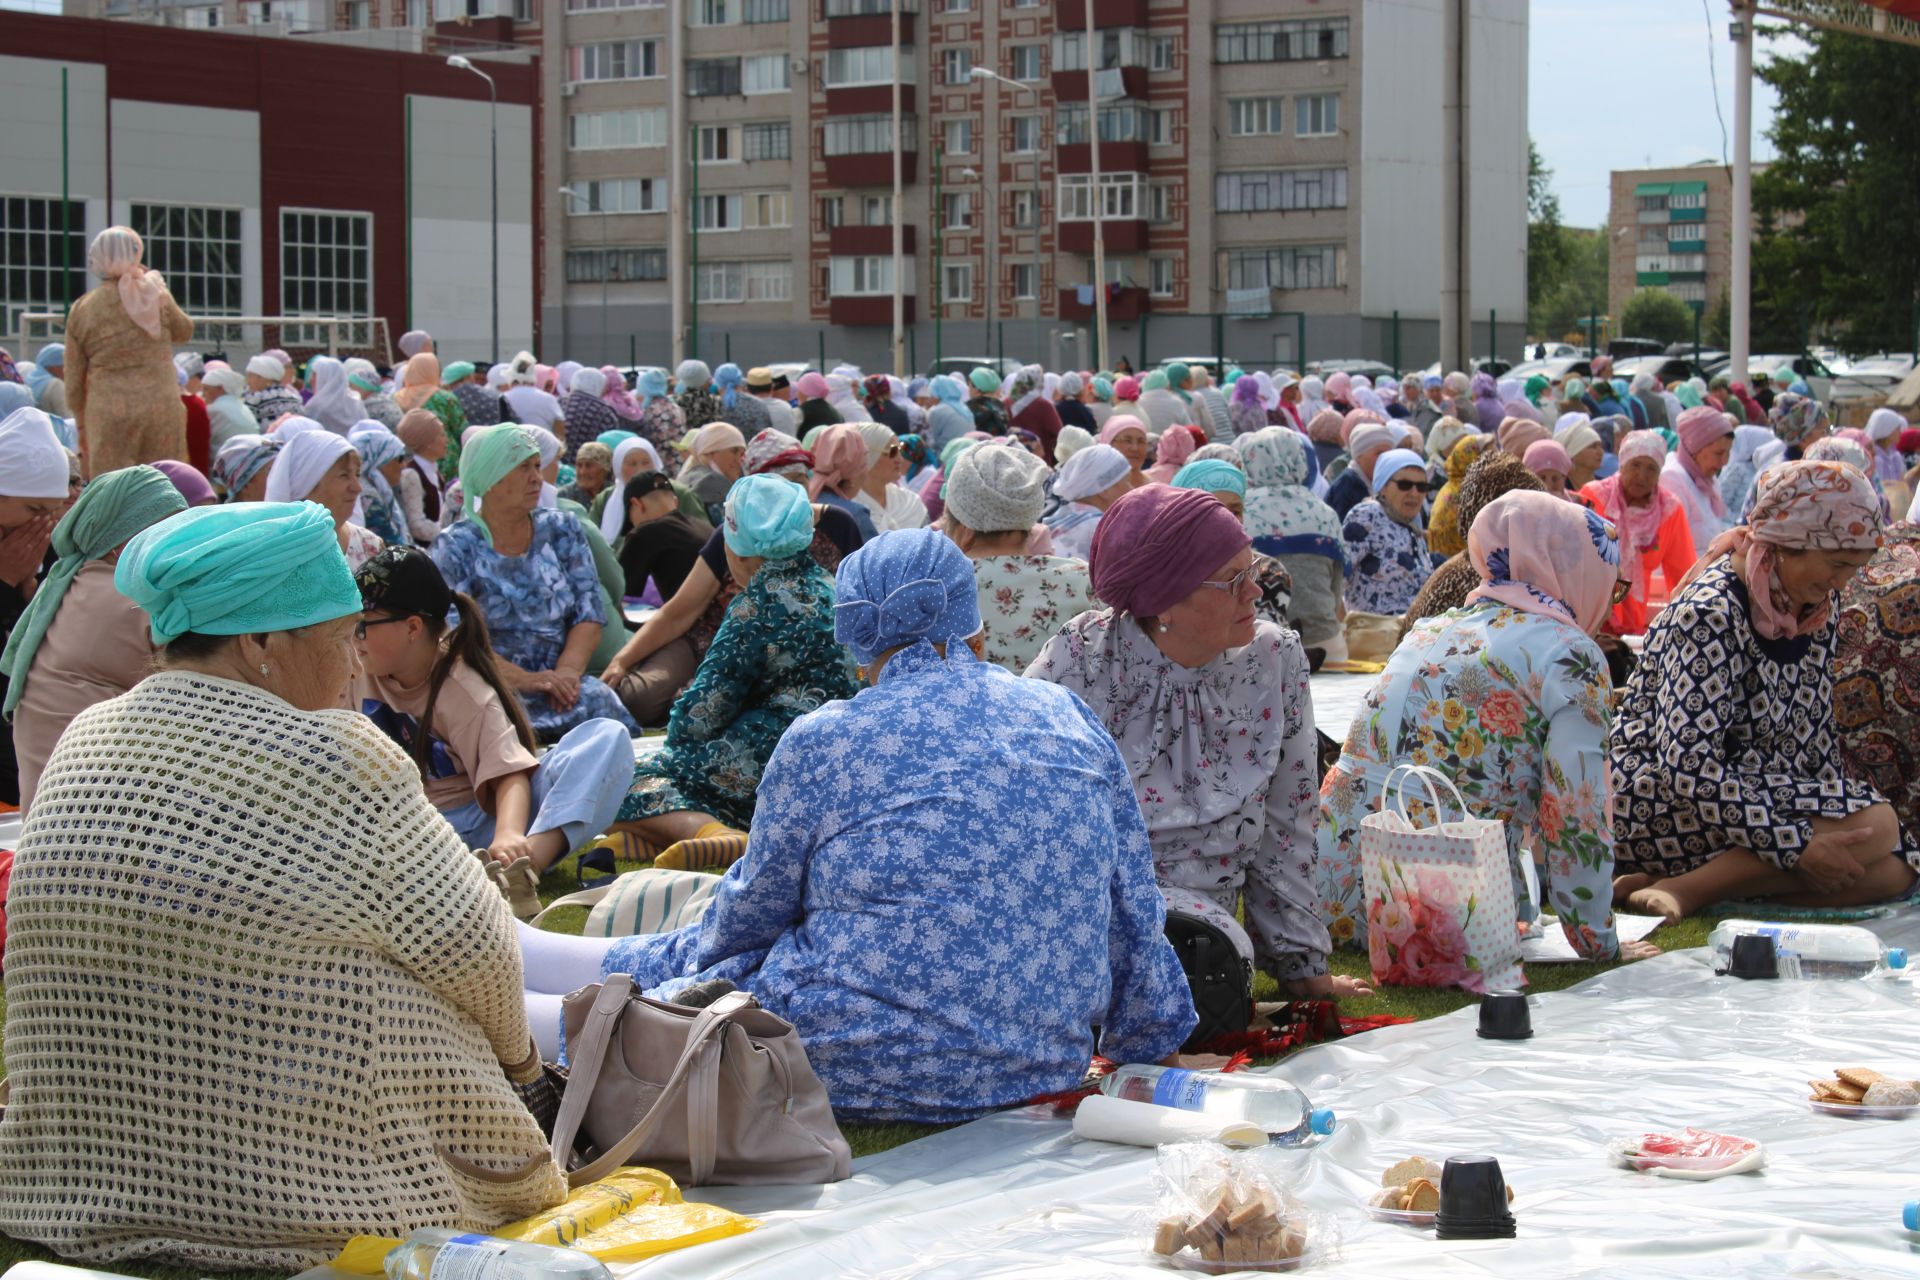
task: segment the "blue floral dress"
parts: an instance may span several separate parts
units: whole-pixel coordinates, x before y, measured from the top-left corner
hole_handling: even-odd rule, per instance
[[[498,554],[475,523],[464,519],[439,535],[429,552],[451,588],[472,596],[485,614],[494,652],[527,671],[552,671],[561,656],[569,629],[582,622],[607,625],[593,553],[577,519],[565,512],[538,508],[532,513],[533,535],[527,552],[516,557]],[[570,710],[560,710],[541,694],[518,694],[534,732],[544,741],[555,741],[571,729],[594,718],[614,719],[634,734],[640,731],[612,690],[592,676],[580,680],[578,699]]]
[[[1387,773],[1402,762],[1434,766],[1455,782],[1475,817],[1506,823],[1517,904],[1523,917],[1533,916],[1519,866],[1521,837],[1535,831],[1547,865],[1545,890],[1569,942],[1582,956],[1610,957],[1616,948],[1611,906],[1615,855],[1606,741],[1611,721],[1609,669],[1595,642],[1575,626],[1487,601],[1424,619],[1409,629],[1352,723],[1340,759],[1322,781],[1318,832],[1320,895],[1334,944],[1366,948],[1367,932],[1359,843],[1360,818],[1377,809]],[[1417,784],[1407,790],[1407,815],[1423,827],[1435,820]]]
[[[755,814],[755,792],[773,748],[797,718],[835,699],[851,698],[859,688],[848,652],[834,639],[834,583],[807,552],[784,560],[768,561],[733,601],[694,678],[673,705],[664,747],[640,763],[618,818],[625,821],[683,811],[706,812],[737,828],[746,829]]]
[[[760,814],[744,858],[729,869],[703,921],[674,933],[618,940],[605,959],[606,972],[629,972],[649,994],[671,995],[692,981],[726,977],[795,1025],[841,1121],[956,1122],[1078,1084],[1094,1049],[1091,1027],[1102,1027],[1100,1052],[1120,1062],[1155,1062],[1178,1049],[1195,1022],[1188,985],[1167,941],[1147,835],[1126,765],[1104,728],[1080,699],[1057,687],[1022,679],[954,644],[945,661],[924,640],[890,658],[876,686],[796,720],[766,763]]]
[[[1376,499],[1369,499],[1354,506],[1344,519],[1343,533],[1351,572],[1345,581],[1345,601],[1349,609],[1384,615],[1405,614],[1436,565],[1419,522],[1403,525],[1392,519]]]

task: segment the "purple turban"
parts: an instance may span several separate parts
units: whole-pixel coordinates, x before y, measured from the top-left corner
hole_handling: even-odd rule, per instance
[[[1153,617],[1192,594],[1207,577],[1252,543],[1239,520],[1210,493],[1155,484],[1131,490],[1116,501],[1099,520],[1090,553],[1090,575],[1095,595],[1104,603],[1136,617]]]

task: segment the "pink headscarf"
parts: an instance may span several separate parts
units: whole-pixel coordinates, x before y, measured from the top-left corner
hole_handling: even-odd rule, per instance
[[[160,316],[162,299],[167,295],[167,287],[161,274],[142,266],[143,242],[136,232],[124,226],[112,226],[98,234],[89,249],[89,269],[101,278],[113,280],[125,310],[137,326],[154,338],[163,337]]]
[[[1140,380],[1132,376],[1124,376],[1113,383],[1113,401],[1117,403],[1122,402],[1136,402],[1141,394]]]
[[[1634,598],[1645,602],[1643,577],[1638,571],[1638,561],[1656,547],[1658,530],[1678,506],[1678,500],[1667,489],[1656,482],[1647,505],[1636,507],[1628,504],[1623,493],[1620,473],[1592,482],[1584,491],[1596,502],[1599,512],[1620,529],[1632,573]],[[1643,429],[1627,433],[1616,445],[1621,468],[1638,458],[1645,458],[1663,465],[1667,452],[1665,441],[1657,432]]]
[[[1537,475],[1544,471],[1553,471],[1570,478],[1572,471],[1572,460],[1564,447],[1552,439],[1535,441],[1527,447],[1523,460],[1525,467]]]
[[[639,420],[644,412],[643,408],[628,389],[624,375],[614,365],[602,366],[600,371],[607,381],[601,397],[618,415],[629,420]]]
[[[1156,464],[1147,470],[1148,477],[1157,483],[1170,484],[1174,475],[1199,447],[1190,431],[1174,426],[1163,433],[1158,443]]]
[[[1467,604],[1488,600],[1578,626],[1592,636],[1611,612],[1613,591],[1620,578],[1621,555],[1617,532],[1612,524],[1580,506],[1537,491],[1511,491],[1483,508],[1468,533],[1468,555],[1482,582],[1467,597]]]
[[[1880,500],[1867,476],[1844,463],[1802,460],[1776,466],[1759,477],[1747,525],[1733,527],[1714,540],[1682,581],[1675,594],[1725,556],[1743,557],[1753,624],[1760,636],[1770,639],[1786,639],[1809,635],[1825,627],[1832,614],[1832,597],[1811,615],[1799,619],[1777,578],[1777,549],[1861,551],[1878,549],[1883,533]]]
[[[1325,379],[1325,392],[1329,399],[1351,401],[1352,379],[1346,372],[1336,372]]]
[[[840,492],[847,483],[867,469],[868,458],[865,440],[857,428],[849,424],[835,424],[824,429],[813,444],[814,471],[809,483],[809,493],[816,498],[827,488]]]
[[[1675,429],[1681,440],[1678,459],[1682,468],[1698,490],[1706,496],[1715,515],[1725,518],[1728,513],[1717,483],[1698,466],[1693,456],[1722,437],[1734,435],[1734,427],[1730,418],[1718,408],[1703,405],[1681,413]]]
[[[1344,418],[1338,411],[1330,408],[1324,408],[1314,415],[1307,425],[1306,433],[1310,439],[1317,443],[1332,444],[1344,444]]]
[[[1535,442],[1551,439],[1551,433],[1541,422],[1515,416],[1505,418],[1498,428],[1496,439],[1499,449],[1515,457],[1523,459],[1528,448]]]
[[[1097,443],[1111,445],[1119,434],[1130,429],[1139,431],[1144,435],[1149,435],[1145,424],[1137,417],[1122,414],[1110,417],[1097,437]]]
[[[824,376],[817,372],[807,372],[795,383],[795,390],[802,400],[824,399],[829,394],[829,388]]]
[[[1385,424],[1386,420],[1383,415],[1367,409],[1354,409],[1345,414],[1342,421],[1341,438],[1343,445],[1349,444],[1354,429],[1362,423]]]
[[[1137,618],[1153,617],[1197,591],[1200,584],[1252,543],[1243,526],[1210,492],[1151,484],[1124,494],[1109,508],[1098,523],[1088,559],[1093,592],[1103,603]]]
[[[557,382],[557,371],[555,367],[543,364],[536,364],[533,370],[535,387],[554,395]]]

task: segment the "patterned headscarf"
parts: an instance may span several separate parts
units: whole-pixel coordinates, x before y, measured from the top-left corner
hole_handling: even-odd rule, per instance
[[[1620,578],[1621,550],[1615,526],[1588,510],[1548,494],[1519,492],[1502,495],[1479,513],[1468,533],[1469,556],[1483,583],[1466,597],[1468,602],[1491,601],[1572,624],[1592,636],[1609,616],[1614,588]]]
[[[1341,524],[1333,510],[1306,488],[1308,477],[1305,442],[1291,428],[1271,427],[1241,438],[1235,443],[1242,459],[1249,486],[1245,498],[1244,527],[1262,555],[1317,554],[1344,565],[1345,555]]]
[[[1819,402],[1811,398],[1788,392],[1777,396],[1769,418],[1776,435],[1789,445],[1802,444],[1806,438],[1826,422],[1826,416]]]
[[[949,646],[978,632],[982,626],[973,564],[951,539],[934,529],[918,529],[884,532],[844,559],[836,572],[835,636],[862,665],[869,665],[883,653],[924,640]]]
[[[1343,414],[1331,408],[1323,408],[1309,419],[1307,426],[1307,435],[1313,442],[1332,445],[1344,444],[1342,438],[1344,422]]]
[[[801,447],[800,441],[791,435],[773,428],[761,430],[748,444],[743,463],[743,474],[754,475],[796,467],[804,471],[810,470],[813,464],[813,455]]]
[[[238,496],[261,471],[270,466],[285,442],[278,438],[261,434],[241,434],[229,438],[216,454],[211,467],[212,476],[220,485],[229,501],[238,501]]]

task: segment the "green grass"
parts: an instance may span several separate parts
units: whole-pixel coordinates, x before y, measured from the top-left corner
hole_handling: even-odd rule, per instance
[[[1357,1016],[1385,1014],[1422,1020],[1440,1016],[1474,1003],[1476,998],[1462,991],[1384,988],[1371,997],[1342,1004],[1342,1013]],[[895,1123],[843,1125],[843,1131],[856,1157],[876,1154],[943,1130],[946,1126]],[[1575,963],[1533,966],[1527,973],[1530,992],[1537,994],[1561,990],[1612,968],[1613,964]],[[1667,951],[1702,946],[1718,917],[1711,914],[1656,931],[1648,940]],[[107,1269],[151,1280],[196,1280],[205,1274],[205,1268],[182,1268],[127,1261]],[[64,1261],[42,1247],[0,1235],[0,1269],[28,1260]],[[550,902],[578,887],[571,858],[548,872],[539,888],[543,902]],[[577,934],[583,929],[588,913],[587,908],[563,908],[544,926],[554,931]],[[1369,974],[1366,956],[1351,952],[1336,952],[1331,960],[1334,971],[1365,979]],[[1256,979],[1255,998],[1262,1001],[1278,999],[1277,986],[1263,974]],[[284,1274],[275,1272],[236,1272],[236,1280],[284,1280]],[[0,995],[0,1026],[4,1025],[5,1001]],[[1261,1066],[1278,1059],[1262,1059]]]

